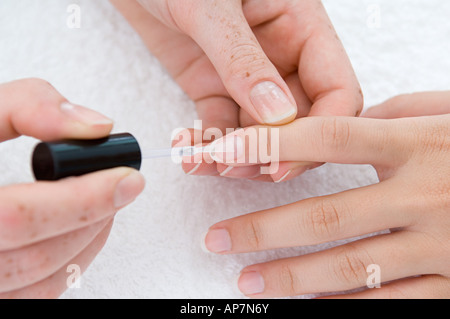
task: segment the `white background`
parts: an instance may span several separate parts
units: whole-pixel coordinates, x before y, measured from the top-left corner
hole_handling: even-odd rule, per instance
[[[326,165],[282,186],[207,177],[185,176],[180,167],[165,159],[144,162],[142,170],[147,179],[146,189],[135,203],[119,213],[106,246],[82,278],[80,289],[69,289],[61,298],[241,298],[235,287],[235,279],[245,265],[281,257],[298,255],[330,247],[322,245],[232,256],[216,256],[203,253],[199,241],[209,226],[220,220],[314,196],[328,194],[377,182],[372,167],[360,166]],[[0,83],[26,77],[40,77],[50,82],[71,101],[97,110],[116,120],[115,132],[131,131],[140,141],[143,148],[170,146],[170,134],[176,127],[192,127],[196,116],[193,104],[146,49],[136,34],[106,0],[39,0],[0,0]],[[351,59],[365,95],[365,106],[369,107],[397,94],[429,90],[445,90],[450,88],[450,1],[438,0],[351,0],[326,0],[325,5]],[[36,141],[30,138],[20,138],[0,145],[0,185],[33,181],[29,165],[31,151]],[[81,29],[67,28],[67,6],[74,3],[81,7]],[[380,9],[379,26],[372,15]]]

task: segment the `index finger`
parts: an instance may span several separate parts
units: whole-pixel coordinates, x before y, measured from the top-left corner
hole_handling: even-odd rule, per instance
[[[256,126],[239,130],[216,141],[209,146],[210,156],[217,162],[229,165],[243,165],[285,161],[322,162],[349,164],[396,165],[408,159],[410,155],[412,141],[415,137],[412,122],[404,119],[390,120],[383,120],[349,117],[309,117],[299,119],[285,126],[273,127]]]
[[[23,135],[35,137],[39,139],[46,140],[65,138],[99,138],[105,136],[111,131],[113,124],[111,120],[92,110],[76,105],[70,103],[46,81],[39,79],[25,79],[6,83],[0,85],[0,142]]]
[[[140,173],[130,168],[117,168],[86,175],[81,177],[70,178],[56,182],[41,182],[23,185],[16,185],[0,188],[0,250],[16,248],[66,233],[89,225],[111,216],[124,206],[132,202],[144,188],[144,179]]]

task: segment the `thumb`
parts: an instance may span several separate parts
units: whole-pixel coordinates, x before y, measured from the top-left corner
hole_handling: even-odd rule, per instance
[[[181,30],[191,36],[207,55],[217,71],[231,97],[259,123],[272,124],[285,124],[295,119],[297,112],[295,100],[287,85],[275,67],[267,57],[246,20],[242,8],[241,0],[220,1],[198,0],[184,1],[168,2],[173,19]]]

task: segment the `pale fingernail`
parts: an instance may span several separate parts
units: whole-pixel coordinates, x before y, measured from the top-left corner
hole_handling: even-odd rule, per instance
[[[236,134],[232,135],[226,136],[216,141],[211,145],[211,149],[209,151],[210,156],[217,162],[222,163],[235,163],[239,159],[245,154],[244,144],[242,138]]]
[[[244,272],[246,273],[242,273],[238,280],[238,287],[241,292],[246,295],[252,295],[262,293],[264,292],[265,286],[264,280],[260,273],[258,272]]]
[[[291,103],[288,97],[279,86],[272,82],[266,81],[255,86],[250,93],[250,98],[254,107],[264,122],[268,124],[274,124],[287,121],[289,118],[293,118],[297,111],[297,107]]]
[[[190,171],[185,174],[189,175],[193,175],[200,167],[202,163],[200,162],[201,163],[197,163],[195,167],[193,167]]]
[[[205,248],[210,252],[217,253],[221,253],[230,251],[232,246],[231,241],[231,237],[226,229],[211,229],[207,234],[204,239]]]
[[[141,192],[143,188],[144,180],[143,176],[138,172],[136,171],[131,173],[125,177],[117,184],[114,196],[114,204],[116,208],[120,208],[129,204],[134,201]]]
[[[231,166],[227,167],[221,174],[220,172],[220,176],[225,177],[233,168],[234,167]]]
[[[286,179],[290,174],[292,171],[292,169],[288,171],[278,180],[274,181],[274,183],[280,183]]]
[[[107,125],[114,124],[112,120],[97,112],[84,107],[72,104],[73,103],[65,102],[60,105],[61,111],[72,119],[79,122],[89,125]]]

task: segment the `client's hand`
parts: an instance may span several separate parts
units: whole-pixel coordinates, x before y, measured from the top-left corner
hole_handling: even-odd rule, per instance
[[[303,256],[272,261],[246,267],[242,272],[238,284],[241,291],[250,297],[276,297],[325,292],[338,292],[366,286],[367,282],[379,275],[381,289],[370,289],[342,297],[383,298],[450,298],[450,115],[436,115],[450,112],[450,91],[400,96],[368,111],[366,115],[384,119],[340,117],[317,117],[300,119],[288,125],[270,129],[279,131],[279,143],[270,147],[282,161],[307,161],[373,165],[379,175],[380,183],[331,195],[303,200],[292,204],[246,215],[220,222],[210,228],[205,240],[206,249],[219,254],[232,254],[295,246],[312,245],[369,234],[391,228],[391,233],[359,240],[334,248]],[[234,166],[248,158],[258,159],[258,154],[254,154],[250,145],[240,138],[256,128],[248,128],[237,132],[216,143],[214,158],[219,161],[226,159]],[[221,153],[222,145],[227,145],[225,153]],[[257,144],[260,131],[255,132]],[[263,149],[268,145],[258,142]],[[435,116],[411,117],[409,116],[434,115]]]

